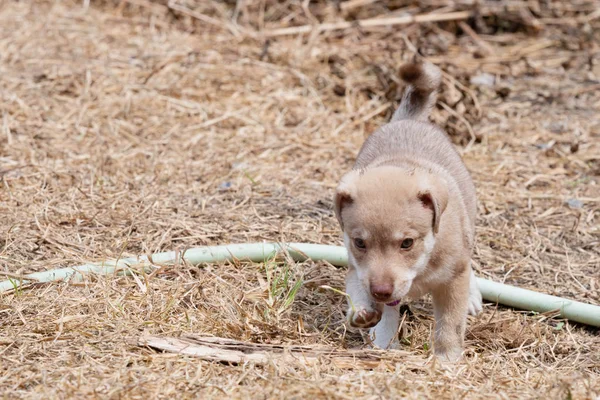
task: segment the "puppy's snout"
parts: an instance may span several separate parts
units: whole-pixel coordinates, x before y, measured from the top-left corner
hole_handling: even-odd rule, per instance
[[[389,299],[393,293],[393,287],[392,283],[370,283],[370,289],[371,295],[377,300],[381,301],[385,301]]]

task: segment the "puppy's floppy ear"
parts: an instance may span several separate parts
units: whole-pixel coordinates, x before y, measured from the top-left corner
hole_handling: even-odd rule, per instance
[[[359,171],[353,170],[343,176],[335,192],[334,201],[334,207],[336,216],[342,230],[344,229],[344,225],[342,217],[342,211],[345,205],[346,206],[353,203],[356,199],[356,182],[359,176]]]
[[[426,188],[421,189],[418,193],[418,198],[425,208],[431,209],[433,213],[432,227],[435,235],[438,233],[441,217],[446,208],[448,201],[448,193],[446,185],[436,180],[431,180]]]

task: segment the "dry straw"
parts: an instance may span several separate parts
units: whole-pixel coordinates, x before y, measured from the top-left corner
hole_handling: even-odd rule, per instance
[[[331,208],[332,191],[366,137],[389,118],[403,89],[396,69],[417,50],[445,71],[443,89],[433,117],[457,145],[477,184],[479,202],[478,241],[473,263],[480,277],[599,306],[600,108],[600,18],[598,1],[369,1],[224,1],[210,0],[42,1],[0,3],[0,269],[16,279],[28,274],[96,261],[224,243],[299,242],[339,245],[341,240]],[[526,313],[488,303],[482,315],[469,320],[464,361],[450,369],[434,362],[428,347],[433,322],[428,298],[404,306],[400,352],[386,354],[374,368],[336,364],[327,355],[312,363],[270,361],[262,365],[216,363],[139,346],[141,337],[218,337],[258,345],[323,347],[341,352],[358,350],[366,344],[359,332],[348,331],[343,323],[346,298],[321,286],[343,289],[345,272],[327,263],[285,259],[256,264],[237,260],[198,267],[184,263],[156,268],[150,274],[132,267],[132,276],[87,276],[83,282],[33,285],[0,297],[0,394],[14,398],[539,398],[596,399],[600,394],[600,337],[598,330],[557,318],[555,313]],[[467,12],[473,16],[462,20],[361,27],[359,21]],[[266,38],[265,31],[311,26],[310,32]],[[312,27],[339,23],[348,28],[320,32]]]

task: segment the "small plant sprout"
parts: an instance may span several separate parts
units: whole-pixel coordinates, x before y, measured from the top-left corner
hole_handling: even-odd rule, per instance
[[[351,296],[347,293],[341,290],[330,287],[332,286],[325,285],[321,285],[320,288],[328,290],[330,290],[336,293],[347,297],[350,304],[350,305],[352,312],[356,312],[355,308],[354,304],[353,304]]]
[[[266,301],[269,308],[275,310],[277,314],[282,314],[290,308],[294,301],[297,294],[303,283],[303,279],[300,277],[295,279],[292,269],[290,264],[286,263],[280,264],[271,259],[266,261],[264,265],[267,280],[268,290],[268,297]]]

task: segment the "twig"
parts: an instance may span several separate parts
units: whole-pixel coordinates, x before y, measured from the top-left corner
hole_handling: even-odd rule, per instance
[[[195,356],[205,360],[216,361],[235,364],[245,363],[266,364],[274,361],[293,362],[303,364],[312,364],[317,362],[321,359],[326,359],[339,368],[374,368],[385,362],[392,362],[403,356],[405,360],[409,354],[399,350],[385,352],[374,350],[342,350],[321,346],[308,346],[278,345],[251,343],[216,337],[207,337],[185,336],[178,338],[170,337],[144,336],[138,339],[137,345],[174,353]]]
[[[33,166],[33,164],[25,164],[27,165],[23,165],[10,168],[4,170],[0,170],[0,179],[6,174],[13,171]]]
[[[326,23],[318,25],[307,25],[285,28],[271,30],[263,32],[265,36],[269,37],[308,33],[316,30],[320,32],[338,30],[356,27],[364,28],[381,26],[404,25],[415,23],[433,22],[459,20],[467,19],[475,14],[470,11],[461,11],[442,14],[428,14],[412,16],[404,16],[388,18],[374,18],[361,20],[350,22],[346,21],[335,23]]]
[[[595,19],[600,18],[600,8],[599,8],[595,10],[595,11],[580,19],[581,22],[588,23]]]
[[[185,7],[178,5],[171,1],[167,4],[169,8],[211,25],[222,29],[225,28],[231,32],[234,36],[238,37],[240,36],[240,32],[238,28],[232,24],[211,17],[189,9]]]
[[[463,21],[459,21],[459,26],[464,32],[472,38],[475,42],[484,52],[486,56],[492,54],[493,54],[494,50],[492,46],[485,42],[468,24]]]
[[[584,285],[577,279],[573,273],[570,260],[568,248],[564,246],[567,263],[567,269],[571,278],[575,281],[584,292],[585,293],[589,292],[585,285]]]
[[[151,78],[161,71],[169,65],[175,62],[181,61],[181,60],[185,58],[185,55],[179,55],[166,60],[153,69],[152,70],[146,77],[143,82],[143,84],[147,84]]]
[[[142,7],[147,8],[155,12],[159,13],[163,13],[167,11],[168,11],[168,7],[161,4],[152,2],[147,0],[124,0],[125,3],[128,3]]]
[[[341,10],[346,12],[352,9],[375,3],[379,1],[380,0],[350,0],[341,4],[340,7]]]
[[[600,90],[600,84],[594,84],[589,86],[581,88],[574,88],[566,91],[566,92],[569,96],[573,96],[581,94],[590,92],[594,92],[598,90]]]
[[[581,17],[575,18],[541,18],[539,21],[544,24],[551,25],[574,25],[588,23],[600,17],[600,8],[587,15]]]

